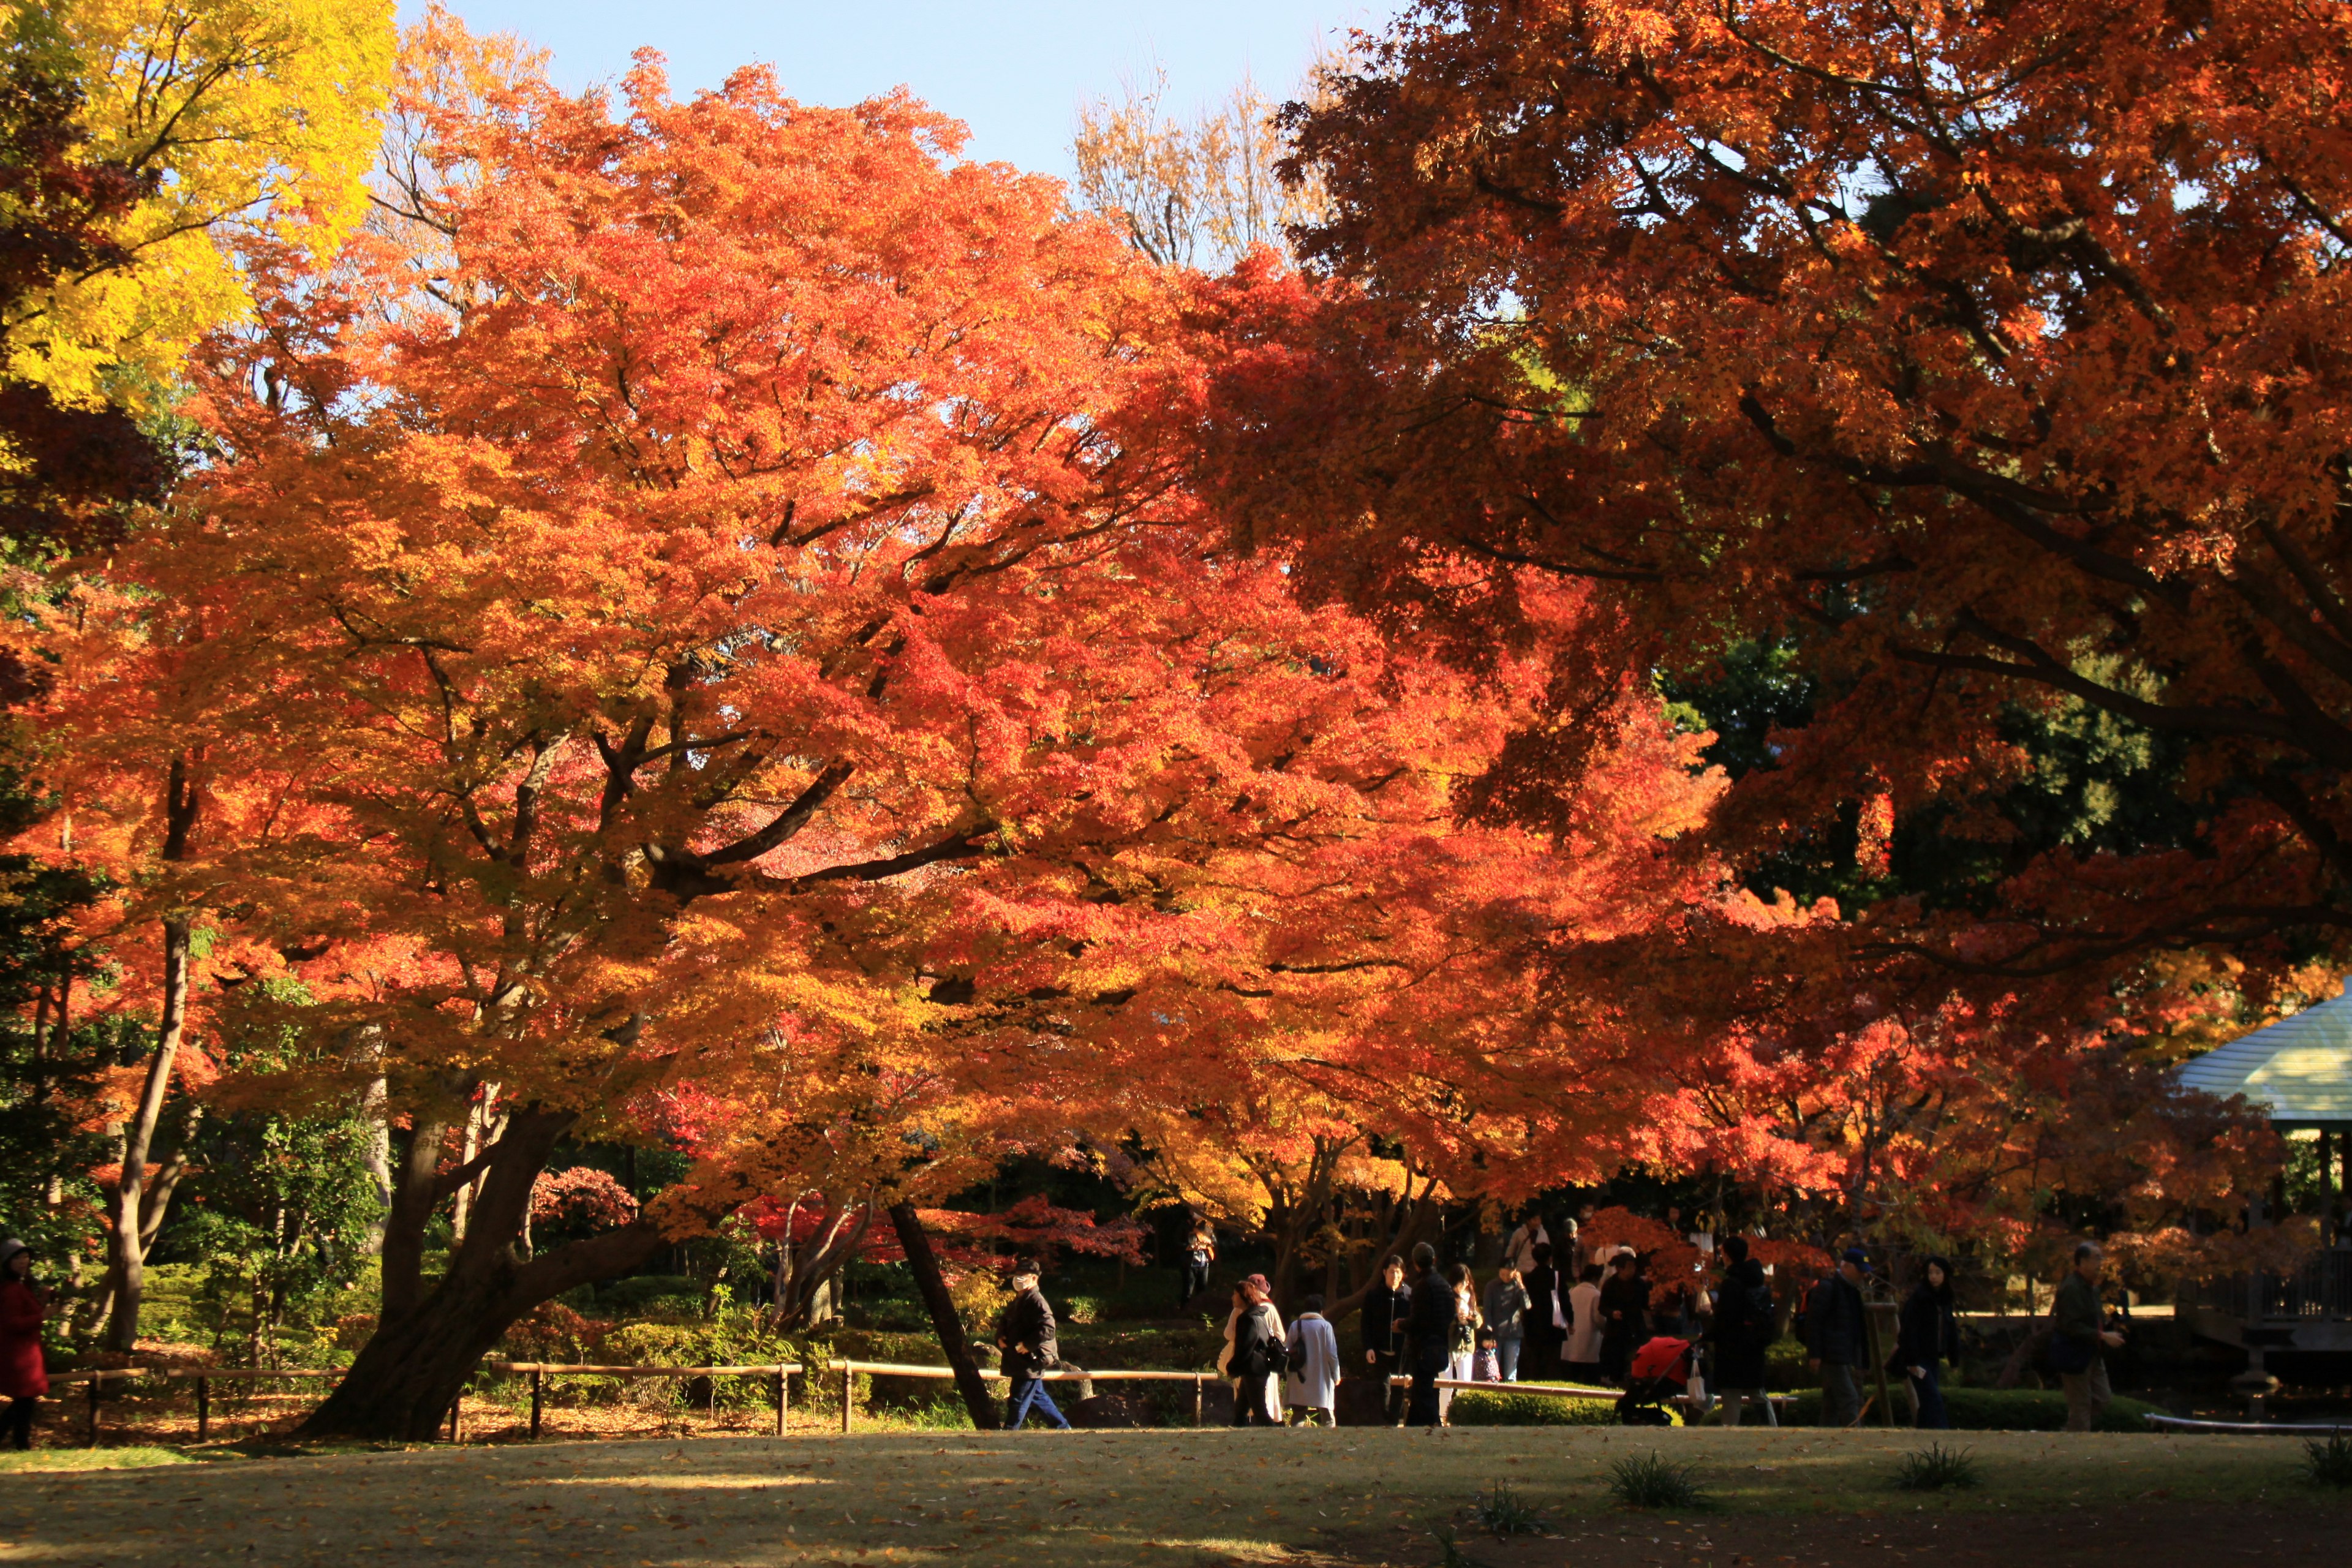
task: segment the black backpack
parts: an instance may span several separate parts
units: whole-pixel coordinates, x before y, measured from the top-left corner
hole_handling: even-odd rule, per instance
[[[1742,1291],[1742,1304],[1750,1343],[1758,1348],[1768,1347],[1779,1340],[1780,1331],[1776,1300],[1769,1281],[1759,1280]]]

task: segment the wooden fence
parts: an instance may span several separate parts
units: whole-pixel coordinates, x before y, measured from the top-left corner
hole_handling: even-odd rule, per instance
[[[789,1377],[805,1372],[799,1363],[691,1367],[660,1367],[492,1361],[484,1363],[485,1370],[509,1375],[528,1374],[530,1380],[530,1436],[535,1438],[541,1435],[543,1390],[547,1377],[563,1375],[596,1375],[628,1378],[662,1377],[701,1377],[712,1381],[709,1409],[715,1419],[717,1405],[716,1379],[721,1376],[762,1376],[772,1379],[775,1404],[774,1436],[785,1436]]]

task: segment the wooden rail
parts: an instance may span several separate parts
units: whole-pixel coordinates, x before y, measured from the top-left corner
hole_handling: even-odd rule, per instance
[[[486,1371],[510,1375],[530,1375],[531,1396],[530,1436],[536,1439],[541,1434],[544,1378],[552,1375],[597,1375],[621,1377],[676,1377],[764,1376],[772,1378],[775,1403],[774,1436],[785,1436],[789,1377],[806,1371],[800,1363],[679,1367],[488,1361],[482,1363]],[[717,1392],[715,1380],[710,1392],[709,1413],[716,1418]]]
[[[53,1374],[48,1380],[53,1389],[61,1384],[88,1384],[88,1447],[94,1448],[99,1446],[100,1412],[102,1384],[109,1379],[130,1379],[145,1375],[147,1369],[125,1368],[121,1369],[93,1369]]]
[[[312,1368],[287,1369],[195,1367],[158,1369],[159,1374],[168,1379],[193,1380],[195,1385],[199,1442],[208,1438],[211,1384],[217,1382],[296,1381],[341,1377],[348,1368]]]
[[[1214,1373],[1159,1370],[1093,1371],[1077,1368],[1056,1368],[1036,1373],[1039,1381],[1091,1382],[1115,1381],[1189,1383],[1192,1385],[1194,1426],[1202,1426],[1204,1385],[1211,1380],[1226,1381]],[[841,1373],[841,1431],[851,1432],[854,1406],[854,1377],[859,1373],[947,1380],[956,1377],[955,1370],[945,1366],[840,1360],[826,1363],[826,1370]],[[1002,1371],[982,1368],[979,1374],[986,1380],[1010,1382],[1009,1375]]]

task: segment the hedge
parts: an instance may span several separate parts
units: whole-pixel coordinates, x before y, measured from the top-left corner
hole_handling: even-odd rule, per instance
[[[1455,1393],[1449,1413],[1453,1424],[1465,1426],[1586,1426],[1612,1425],[1615,1419],[1615,1401],[1521,1393],[1464,1390]]]

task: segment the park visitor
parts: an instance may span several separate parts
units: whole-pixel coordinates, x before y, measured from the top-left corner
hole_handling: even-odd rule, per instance
[[[1532,1300],[1522,1280],[1519,1269],[1507,1260],[1486,1289],[1484,1306],[1485,1321],[1494,1346],[1497,1382],[1517,1382],[1521,1350]]]
[[[1181,1257],[1182,1282],[1179,1304],[1179,1312],[1187,1310],[1195,1297],[1208,1287],[1211,1269],[1216,1256],[1214,1229],[1206,1217],[1196,1214],[1189,1231]]]
[[[1054,1313],[1039,1288],[1039,1265],[1024,1258],[1015,1263],[1008,1283],[1015,1294],[1000,1317],[995,1335],[1003,1370],[1008,1380],[1006,1428],[1019,1430],[1034,1408],[1058,1428],[1067,1429],[1070,1424],[1054,1403],[1039,1373],[1051,1369],[1059,1358]]]
[[[1726,1262],[1707,1330],[1714,1392],[1721,1403],[1723,1426],[1740,1426],[1745,1406],[1752,1400],[1760,1407],[1766,1426],[1777,1426],[1777,1417],[1765,1388],[1766,1351],[1777,1333],[1776,1304],[1761,1263],[1750,1257],[1748,1237],[1735,1235],[1724,1237],[1720,1252]]]
[[[1531,1207],[1524,1220],[1507,1237],[1504,1248],[1505,1260],[1521,1276],[1530,1272],[1537,1265],[1536,1248],[1552,1244],[1551,1237],[1538,1209]]]
[[[1402,1415],[1402,1398],[1390,1382],[1402,1372],[1410,1300],[1403,1258],[1392,1254],[1384,1260],[1380,1277],[1368,1291],[1358,1319],[1363,1361],[1384,1392],[1384,1408],[1392,1421]]]
[[[1476,1348],[1482,1323],[1473,1273],[1466,1265],[1456,1263],[1448,1270],[1447,1281],[1453,1299],[1453,1321],[1448,1339],[1446,1365],[1443,1376],[1451,1382],[1471,1382]],[[1447,1424],[1454,1390],[1448,1388],[1440,1392],[1440,1424]]]
[[[1446,1369],[1455,1315],[1455,1299],[1450,1285],[1437,1268],[1435,1247],[1425,1242],[1415,1245],[1412,1257],[1415,1270],[1408,1313],[1407,1347],[1411,1382],[1405,1424],[1433,1428],[1441,1424],[1442,1415],[1437,1382]]]
[[[32,1425],[40,1398],[49,1391],[42,1344],[42,1324],[47,1314],[47,1298],[31,1277],[32,1256],[26,1244],[16,1237],[0,1240],[0,1394],[11,1400],[5,1415],[8,1445],[17,1450],[29,1449]]]
[[[2099,1288],[2105,1255],[2096,1244],[2086,1241],[2075,1247],[2073,1268],[2060,1285],[2054,1307],[2051,1358],[2061,1376],[2067,1409],[2065,1431],[2088,1432],[2095,1430],[2113,1394],[2104,1356],[2108,1349],[2123,1346],[2124,1335],[2108,1328]]]
[[[1941,1257],[1929,1258],[1921,1280],[1906,1299],[1899,1314],[1895,1351],[1889,1369],[1905,1379],[1914,1409],[1914,1426],[1923,1429],[1948,1429],[1950,1424],[1940,1390],[1940,1364],[1957,1360],[1958,1342],[1949,1262]]]
[[[1529,1304],[1525,1312],[1519,1373],[1522,1381],[1538,1381],[1556,1374],[1561,1339],[1559,1300],[1568,1280],[1557,1270],[1552,1246],[1544,1242],[1534,1247],[1535,1268],[1524,1274],[1521,1281]]]
[[[1254,1273],[1237,1286],[1232,1340],[1227,1350],[1226,1371],[1234,1384],[1234,1426],[1283,1425],[1277,1411],[1281,1379],[1288,1360],[1283,1324],[1271,1302],[1272,1288],[1263,1275]]]
[[[1844,1428],[1858,1423],[1862,1411],[1862,1395],[1856,1369],[1865,1362],[1867,1352],[1865,1306],[1861,1288],[1868,1274],[1866,1253],[1859,1247],[1846,1249],[1834,1272],[1823,1278],[1812,1289],[1806,1307],[1805,1335],[1810,1366],[1821,1379],[1822,1394],[1821,1426]]]
[[[1303,1310],[1289,1327],[1285,1380],[1285,1404],[1296,1425],[1313,1426],[1318,1414],[1323,1425],[1336,1426],[1337,1384],[1339,1373],[1339,1356],[1334,1330],[1323,1314],[1325,1300],[1320,1294],[1309,1294],[1305,1300]]]
[[[1591,1384],[1600,1378],[1602,1335],[1600,1310],[1603,1270],[1597,1262],[1584,1265],[1567,1294],[1567,1301],[1557,1320],[1565,1331],[1561,1373],[1569,1381]]]
[[[1647,1319],[1651,1286],[1641,1271],[1641,1258],[1630,1247],[1621,1247],[1612,1258],[1611,1275],[1602,1285],[1599,1303],[1602,1332],[1601,1368],[1602,1381],[1615,1386],[1624,1385],[1636,1348],[1649,1337]]]

